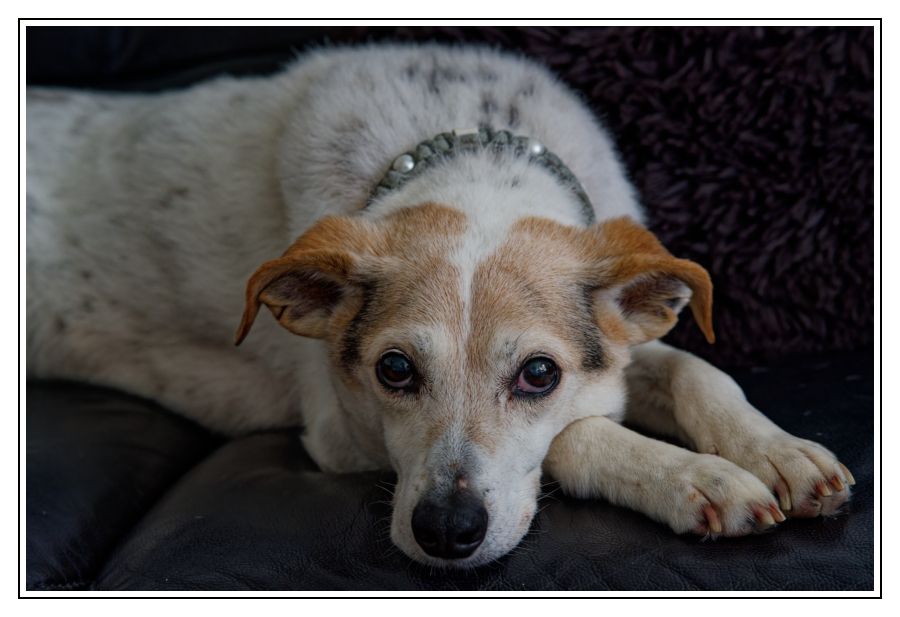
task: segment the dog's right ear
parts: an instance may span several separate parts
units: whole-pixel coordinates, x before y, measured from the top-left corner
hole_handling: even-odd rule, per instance
[[[367,241],[365,222],[339,217],[332,217],[323,220],[300,237],[282,257],[262,264],[248,281],[244,313],[235,337],[235,345],[240,344],[248,334],[262,304],[267,306],[281,325],[295,334],[313,338],[323,338],[327,333],[327,327],[334,309],[345,296],[355,292],[351,277],[358,264],[360,252],[365,250]]]
[[[589,231],[594,241],[592,245],[597,251],[597,261],[600,265],[595,272],[601,282],[595,295],[596,300],[610,301],[617,307],[621,317],[619,325],[612,326],[632,345],[655,339],[664,335],[675,325],[679,311],[689,305],[697,324],[709,343],[715,340],[712,323],[712,283],[706,270],[694,262],[673,257],[649,230],[630,219],[623,217],[600,223]]]

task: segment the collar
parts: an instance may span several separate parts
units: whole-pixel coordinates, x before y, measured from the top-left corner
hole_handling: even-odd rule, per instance
[[[550,172],[562,186],[570,190],[581,205],[584,218],[589,226],[596,221],[593,207],[580,182],[560,158],[548,150],[537,140],[524,136],[517,136],[506,130],[496,130],[483,126],[471,129],[459,129],[442,133],[420,143],[410,151],[404,153],[395,158],[390,168],[371,193],[364,208],[388,193],[398,189],[412,179],[447,160],[466,152],[474,152],[491,149],[498,152],[511,151],[520,156],[527,156],[530,163],[541,166]]]

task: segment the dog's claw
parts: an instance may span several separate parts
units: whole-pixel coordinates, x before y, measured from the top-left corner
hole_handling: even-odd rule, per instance
[[[792,511],[792,503],[789,490],[785,482],[779,479],[774,485],[774,490],[779,500],[779,504],[782,511],[787,512]]]
[[[776,523],[780,523],[785,521],[786,517],[776,505],[773,504],[769,506],[769,510],[771,513]]]
[[[707,520],[710,532],[717,534],[722,533],[722,525],[714,508],[710,505],[705,505],[702,510],[704,515]]]
[[[753,507],[753,513],[755,518],[762,528],[768,528],[774,526],[776,523],[772,515],[767,509],[760,507]]]
[[[815,486],[816,490],[820,496],[825,497],[830,497],[833,493],[827,486],[824,481],[818,481]]]
[[[839,492],[845,490],[845,485],[837,475],[836,475],[831,478],[830,482],[833,487]]]
[[[852,486],[856,484],[855,479],[847,467],[843,463],[838,462],[839,467],[843,473],[848,484]]]

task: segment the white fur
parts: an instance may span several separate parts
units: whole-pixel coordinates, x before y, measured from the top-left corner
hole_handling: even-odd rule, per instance
[[[33,89],[27,98],[27,335],[29,376],[85,379],[150,397],[225,434],[302,423],[306,448],[323,469],[340,472],[393,467],[399,472],[392,537],[402,549],[416,559],[436,563],[415,546],[407,520],[424,489],[442,482],[441,469],[460,460],[481,470],[473,482],[487,491],[491,525],[484,545],[460,566],[486,562],[510,550],[522,537],[533,514],[541,464],[555,436],[548,464],[570,493],[603,495],[644,511],[684,532],[698,519],[697,507],[670,495],[668,481],[702,485],[709,477],[726,477],[729,530],[740,529],[742,509],[752,500],[763,501],[776,474],[739,446],[750,442],[777,461],[801,447],[751,408],[724,375],[686,353],[646,347],[627,374],[629,385],[651,379],[662,403],[647,425],[667,427],[706,451],[710,442],[761,480],[726,461],[630,436],[625,441],[605,438],[608,420],[576,420],[590,416],[621,417],[626,401],[626,352],[614,352],[610,374],[591,381],[572,376],[554,411],[530,423],[514,414],[493,452],[465,442],[461,420],[485,401],[485,393],[454,394],[451,364],[446,387],[431,408],[399,420],[384,412],[384,403],[350,393],[331,372],[325,344],[287,335],[270,319],[260,319],[242,348],[234,349],[231,338],[243,306],[244,282],[259,264],[280,254],[294,239],[324,215],[355,215],[376,219],[400,208],[428,201],[454,205],[466,215],[467,231],[452,253],[464,306],[471,306],[471,279],[477,265],[496,250],[517,218],[536,215],[572,226],[584,225],[578,203],[544,170],[515,157],[462,157],[431,170],[360,212],[371,190],[397,155],[441,132],[484,124],[538,139],[565,162],[581,181],[601,220],[626,215],[641,221],[642,215],[610,139],[584,105],[542,67],[492,50],[388,46],[320,51],[306,56],[277,76],[262,78],[222,78],[178,92],[134,96]],[[646,465],[686,465],[679,478],[664,481],[645,469],[643,494],[611,486],[597,472],[625,473],[631,442],[644,449]],[[428,415],[452,418],[449,428],[429,451],[416,440]],[[796,500],[817,476],[792,454],[779,472],[798,478]],[[436,356],[451,356],[461,343],[444,331],[424,330]],[[835,465],[826,450],[816,447],[820,466]]]

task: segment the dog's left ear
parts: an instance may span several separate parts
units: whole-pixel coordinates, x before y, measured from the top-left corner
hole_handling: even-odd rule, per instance
[[[678,312],[688,304],[691,308],[694,318],[708,342],[713,343],[715,339],[712,324],[712,283],[706,270],[694,262],[673,257],[650,231],[627,217],[603,222],[590,230],[598,264],[595,271],[598,285],[595,299],[614,303],[620,316],[616,328],[629,344],[637,344],[661,337],[676,324]],[[604,307],[601,302],[596,308],[598,319],[603,319]]]
[[[262,305],[266,305],[281,325],[295,334],[313,338],[322,338],[327,335],[329,322],[339,304],[359,291],[353,280],[370,238],[364,222],[344,217],[326,217],[295,241],[282,257],[266,262],[259,267],[247,282],[245,309],[235,337],[235,345],[240,344],[248,334]]]

